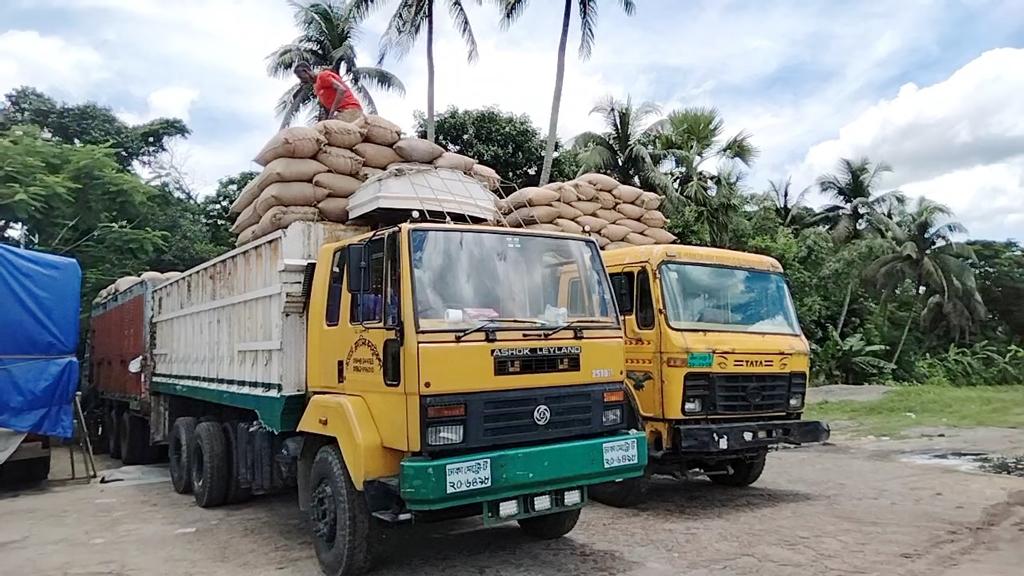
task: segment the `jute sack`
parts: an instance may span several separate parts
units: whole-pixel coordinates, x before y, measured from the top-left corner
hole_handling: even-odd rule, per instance
[[[404,138],[397,141],[393,146],[395,152],[405,160],[409,162],[425,163],[431,163],[438,158],[444,153],[444,149],[436,144],[424,139],[418,138]]]
[[[261,231],[258,223],[243,230],[238,236],[236,240],[236,246],[241,246],[250,242],[258,238],[257,234]]]
[[[599,233],[603,228],[609,224],[609,222],[600,218],[593,216],[583,216],[575,219],[575,222],[582,227],[586,229],[588,226],[591,233]]]
[[[165,280],[164,274],[156,271],[147,271],[140,274],[140,279],[143,281],[155,284],[162,284]]]
[[[279,182],[310,182],[316,175],[327,171],[328,167],[314,159],[279,158],[269,163],[260,174],[246,185],[232,204],[230,211],[235,214],[241,212],[248,206],[270,185]]]
[[[231,233],[239,234],[246,229],[258,223],[261,215],[257,212],[255,202],[252,202],[241,212],[230,229]]]
[[[480,164],[473,165],[471,172],[471,176],[475,179],[485,184],[488,189],[492,191],[498,189],[501,179],[498,173],[490,167]]]
[[[359,128],[364,128],[366,123],[365,115],[361,109],[355,108],[351,108],[345,110],[337,111],[334,116],[335,119],[350,123]]]
[[[637,200],[642,195],[644,191],[633,186],[621,184],[611,192],[621,202],[631,203]]]
[[[347,209],[349,201],[347,198],[335,197],[328,197],[317,204],[317,208],[324,219],[334,222],[343,223],[347,222],[349,217]]]
[[[655,210],[659,208],[662,202],[662,197],[656,193],[644,191],[641,196],[634,201],[635,204],[647,210]]]
[[[570,220],[574,220],[584,215],[582,212],[568,204],[560,202],[552,202],[550,206],[557,208],[560,214],[560,218]]]
[[[576,180],[566,183],[573,187],[580,199],[586,201],[591,201],[596,198],[598,190],[588,183],[580,180]]]
[[[497,211],[501,214],[508,214],[512,212],[512,208],[506,199],[495,199],[495,207]]]
[[[441,168],[445,168],[457,170],[464,172],[470,172],[476,164],[476,160],[460,154],[448,152],[445,152],[433,161],[434,166]]]
[[[625,203],[620,203],[614,209],[628,218],[637,220],[643,217],[646,212],[647,211],[642,208],[633,204]]]
[[[667,222],[666,217],[660,212],[656,210],[648,210],[640,220],[642,222],[653,228],[663,228]]]
[[[583,232],[583,227],[573,221],[562,218],[556,218],[553,223],[558,226],[561,230],[565,232],[578,234]]]
[[[313,180],[314,185],[328,190],[330,197],[346,198],[355,192],[363,183],[363,182],[355,177],[347,175],[331,173],[327,172],[316,176]]]
[[[282,130],[272,138],[256,156],[255,161],[263,167],[279,158],[310,158],[316,155],[320,148],[326,143],[326,138],[313,128],[307,127],[290,127]]]
[[[326,166],[333,172],[340,174],[351,175],[358,174],[363,166],[364,161],[362,157],[356,153],[348,149],[331,146],[325,146],[317,156],[317,160]]]
[[[604,237],[599,234],[593,232],[588,235],[595,240],[599,246],[599,248],[603,248],[608,245],[611,241]]]
[[[260,233],[257,237],[265,235],[288,226],[292,223],[298,221],[315,221],[320,219],[320,213],[317,207],[311,206],[273,206],[263,216],[257,226]]]
[[[129,275],[119,278],[114,284],[115,289],[114,292],[115,293],[121,292],[129,288],[142,281],[138,276]]]
[[[521,207],[512,212],[507,218],[510,224],[522,226],[530,224],[543,223],[552,223],[559,215],[558,209],[548,206],[532,206],[530,207]]]
[[[599,209],[593,215],[608,221],[610,223],[614,223],[621,219],[625,218],[622,214],[614,210]]]
[[[374,143],[364,142],[357,145],[353,148],[356,154],[363,158],[363,165],[374,168],[384,169],[391,164],[401,162],[402,158],[391,148],[385,145],[381,145]]]
[[[557,191],[560,195],[559,201],[565,204],[580,200],[580,198],[575,189],[571,186],[562,182],[548,183],[542,188]]]
[[[632,233],[628,228],[614,224],[609,224],[600,231],[601,235],[613,242],[622,241],[628,235]]]
[[[401,131],[399,126],[377,115],[365,115],[364,120],[364,126],[365,130],[364,141],[369,143],[387,146],[392,146],[399,140]]]
[[[579,180],[587,183],[594,187],[600,191],[610,192],[620,185],[615,179],[603,174],[595,173],[588,173],[576,178]]]
[[[164,273],[165,281],[169,282],[175,280],[181,276],[183,272],[177,271],[169,271]]]
[[[317,186],[308,182],[279,182],[267,187],[254,204],[256,212],[262,217],[272,208],[278,206],[314,206],[329,195],[329,190]]]
[[[654,244],[657,242],[652,238],[642,234],[632,233],[632,232],[624,238],[624,241],[634,245],[649,245]]]
[[[508,204],[513,208],[517,208],[525,206],[545,206],[559,200],[560,194],[552,190],[534,187],[527,187],[518,190],[507,197]]]
[[[570,206],[578,210],[585,215],[593,215],[597,210],[601,209],[601,205],[597,202],[583,201],[570,202]]]
[[[657,244],[670,244],[674,243],[678,240],[673,234],[662,228],[649,228],[642,233],[648,237],[653,239]]]
[[[323,134],[328,145],[343,148],[351,148],[362,141],[365,130],[360,128],[354,124],[341,120],[333,119],[318,122],[313,127]]]
[[[524,227],[530,229],[546,231],[553,232],[560,232],[563,230],[558,226],[551,223],[541,223],[537,224],[530,224]]]
[[[599,203],[603,209],[613,210],[618,203],[617,199],[609,192],[599,191],[596,196],[595,201]]]
[[[364,165],[360,172],[356,177],[364,181],[365,181],[384,172],[384,170],[377,168],[369,167]]]
[[[607,251],[621,249],[626,248],[630,248],[634,246],[626,242],[620,241],[611,242],[602,248]]]
[[[617,224],[629,228],[632,232],[636,233],[641,234],[646,231],[649,227],[645,224],[641,222],[627,218],[623,218],[615,222]]]

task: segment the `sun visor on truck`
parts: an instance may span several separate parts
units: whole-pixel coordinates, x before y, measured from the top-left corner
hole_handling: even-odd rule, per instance
[[[73,418],[72,401],[78,385],[79,366],[76,355],[78,340],[81,281],[81,269],[74,259],[33,251],[20,249],[0,244],[0,427],[23,432],[65,437],[72,436]]]

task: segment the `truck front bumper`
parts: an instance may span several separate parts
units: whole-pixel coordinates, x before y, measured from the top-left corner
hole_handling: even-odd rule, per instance
[[[401,462],[400,493],[409,510],[435,510],[476,503],[487,503],[488,509],[499,500],[515,499],[523,503],[533,497],[548,495],[555,506],[564,509],[579,507],[585,497],[585,486],[635,477],[642,475],[648,459],[646,436],[643,432],[632,431],[614,435],[535,446],[518,447],[445,458],[412,457]],[[564,500],[565,492],[578,489],[580,504],[568,504]],[[474,488],[464,486],[468,477]],[[481,470],[485,466],[487,471],[485,480]],[[476,468],[474,472],[467,471],[467,466]]]
[[[830,430],[827,424],[819,421],[793,420],[726,424],[676,425],[677,443],[676,450],[683,454],[718,454],[749,449],[766,447],[782,443],[791,444],[801,444],[827,441],[830,436]]]

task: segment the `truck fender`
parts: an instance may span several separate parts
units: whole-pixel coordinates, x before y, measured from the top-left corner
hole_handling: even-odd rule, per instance
[[[361,491],[366,480],[398,475],[404,453],[384,447],[369,408],[362,397],[337,394],[312,395],[297,428],[301,432],[334,439],[338,442],[346,466],[355,488]],[[324,444],[308,440],[303,444],[308,444],[315,455],[315,449]]]

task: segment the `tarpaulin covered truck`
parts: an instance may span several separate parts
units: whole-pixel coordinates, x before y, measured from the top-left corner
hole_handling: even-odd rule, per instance
[[[130,345],[103,341],[128,332],[103,328],[110,313],[111,323],[134,322],[132,348],[92,372],[114,418],[130,430],[121,451],[136,442],[167,444],[174,490],[192,493],[200,506],[215,506],[290,485],[298,485],[300,506],[310,512],[316,555],[327,574],[354,574],[366,569],[380,543],[378,532],[383,524],[478,515],[488,522],[516,520],[525,532],[540,538],[557,538],[574,528],[589,485],[641,475],[647,456],[643,433],[626,430],[628,404],[623,385],[623,335],[596,241],[563,233],[426,222],[385,225],[374,231],[353,225],[299,221],[190,270],[171,282],[136,289],[144,301],[136,306],[130,290],[98,304],[92,316],[92,362],[103,361],[97,350]]]
[[[0,244],[0,474],[15,476],[25,480],[41,480],[47,478],[50,463],[49,437],[71,437],[73,432],[73,400],[79,377],[79,366],[76,354],[78,344],[81,274],[78,263],[73,259]]]

